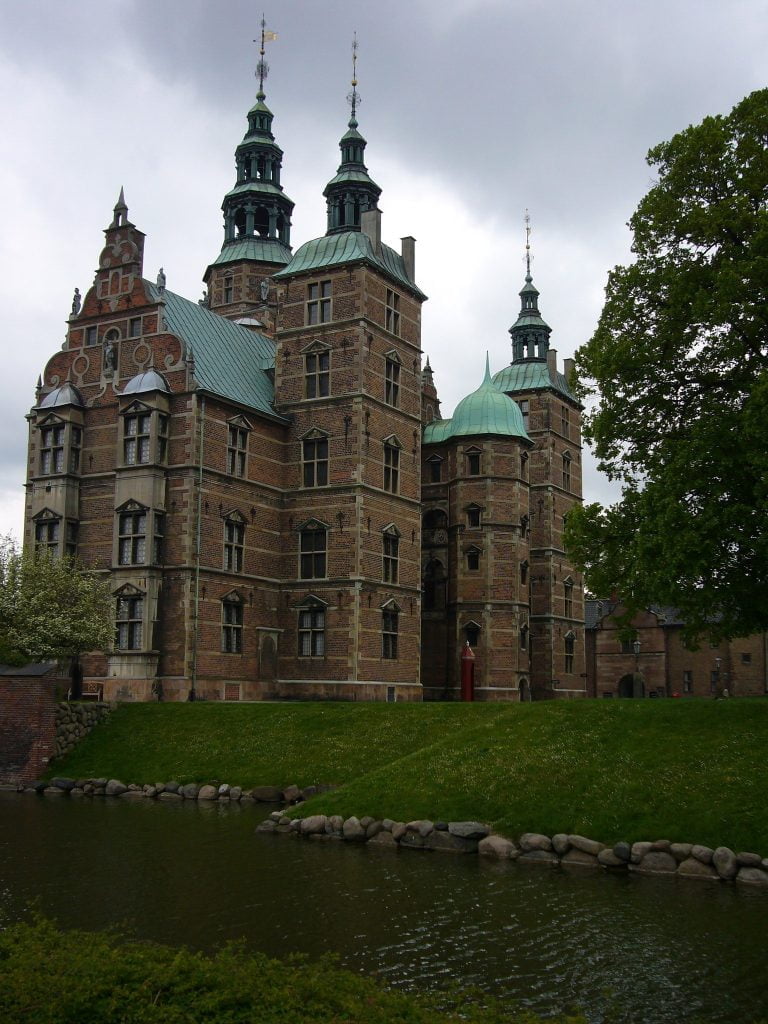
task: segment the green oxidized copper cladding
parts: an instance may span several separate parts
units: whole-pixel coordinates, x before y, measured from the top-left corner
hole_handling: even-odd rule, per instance
[[[557,391],[575,402],[577,400],[570,390],[565,376],[558,372],[551,373],[546,361],[538,360],[512,363],[494,375],[493,380],[496,387],[506,393],[548,389]]]
[[[491,378],[487,359],[484,380],[479,388],[459,402],[451,419],[444,421],[434,421],[426,426],[423,437],[424,444],[441,442],[459,436],[492,436],[515,437],[529,441],[520,409],[514,401],[496,387]]]

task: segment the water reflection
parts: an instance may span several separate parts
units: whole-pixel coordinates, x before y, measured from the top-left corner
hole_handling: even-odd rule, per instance
[[[269,954],[338,952],[347,967],[380,973],[394,985],[435,986],[450,978],[477,985],[546,1013],[580,1004],[596,1024],[606,1019],[666,1024],[702,1017],[720,1022],[758,1018],[768,1006],[768,986],[762,961],[768,895],[758,891],[674,880],[568,873],[445,855],[310,842],[253,833],[261,813],[253,807],[34,797],[0,793],[0,923],[26,916],[34,904],[65,926],[98,929],[120,922],[136,936],[209,950],[238,937]]]

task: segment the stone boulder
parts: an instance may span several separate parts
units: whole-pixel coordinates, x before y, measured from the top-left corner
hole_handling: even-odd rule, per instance
[[[740,868],[736,877],[737,882],[765,887],[768,887],[768,872],[758,867],[745,866]]]
[[[739,852],[736,856],[738,865],[741,867],[762,867],[762,858],[758,854],[747,852]]]
[[[260,802],[277,803],[282,802],[283,797],[282,792],[278,787],[270,786],[256,786],[251,791],[251,797],[256,801]]]
[[[359,842],[365,842],[366,836],[365,830],[357,817],[353,816],[345,820],[343,824],[342,831],[343,836],[346,841]]]
[[[432,851],[465,854],[473,854],[477,852],[479,843],[477,839],[466,838],[452,834],[448,831],[440,831],[434,830],[425,838],[417,836],[424,848]],[[412,832],[406,835],[417,835]],[[399,845],[404,845],[403,839]]]
[[[301,799],[301,791],[297,785],[293,784],[288,786],[282,790],[282,800],[286,803],[295,803]]]
[[[417,849],[422,849],[425,845],[425,839],[416,831],[412,831],[407,829],[401,837],[399,841],[399,845],[404,848]]]
[[[597,862],[602,866],[606,868],[613,869],[617,868],[626,869],[628,861],[617,855],[614,850],[606,848],[600,851],[597,856]]]
[[[551,841],[554,851],[561,857],[567,853],[571,846],[568,834],[559,833],[553,836]]]
[[[500,860],[510,859],[517,851],[516,845],[510,840],[504,837],[497,835],[489,835],[478,842],[478,854]]]
[[[676,859],[669,852],[662,850],[650,850],[643,856],[636,869],[640,874],[674,874],[677,870],[678,865]]]
[[[179,791],[184,798],[184,799],[195,800],[198,798],[199,792],[201,787],[194,783],[190,783],[183,785]],[[208,787],[214,789],[215,792],[215,787]]]
[[[598,863],[597,856],[575,847],[570,850],[562,857],[560,862],[563,867],[570,867],[594,869],[598,867]]]
[[[327,816],[323,814],[309,816],[301,820],[300,829],[301,834],[307,836],[315,834],[325,833],[327,821]]]
[[[196,797],[198,801],[206,802],[218,800],[218,790],[216,786],[212,785],[203,785],[197,790]]]
[[[713,867],[694,857],[690,857],[679,864],[677,873],[682,877],[695,879],[712,880],[719,880],[719,876]]]
[[[395,847],[398,845],[391,832],[383,830],[375,834],[368,840],[368,844],[375,846]]]
[[[696,859],[705,864],[711,864],[712,862],[714,852],[713,849],[703,845],[698,844],[694,844],[691,849],[691,856]]]
[[[605,848],[604,844],[598,842],[579,835],[569,835],[568,839],[573,848],[596,858],[600,851]]]
[[[631,859],[631,847],[629,843],[624,841],[620,841],[615,844],[613,848],[613,853],[617,858],[625,863],[629,863]]]
[[[519,844],[524,853],[537,852],[546,852],[552,850],[552,840],[548,837],[542,834],[532,833],[526,833],[520,836]]]
[[[653,843],[645,841],[633,843],[631,849],[631,862],[634,864],[638,864],[652,848]]]
[[[678,862],[682,862],[691,857],[692,844],[688,843],[671,843],[670,851]]]
[[[523,851],[518,859],[520,863],[535,864],[554,866],[559,865],[559,859],[555,853],[551,850],[541,849],[530,849],[532,850]]]
[[[51,785],[68,792],[72,791],[75,787],[75,782],[73,779],[62,777],[56,777],[51,781]]]
[[[450,822],[448,825],[448,832],[454,836],[465,839],[480,840],[489,835],[491,831],[490,827],[482,823],[471,821],[464,821],[460,822]]]
[[[118,780],[112,779],[106,783],[105,790],[105,795],[110,796],[118,796],[127,791],[128,789],[127,785]]]
[[[736,877],[738,870],[738,865],[735,853],[727,847],[718,847],[713,854],[713,864],[720,877],[726,880],[731,880]]]

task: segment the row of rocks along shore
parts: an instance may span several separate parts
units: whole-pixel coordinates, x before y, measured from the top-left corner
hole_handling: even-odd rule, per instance
[[[491,827],[477,821],[439,822],[416,820],[405,823],[389,819],[319,814],[301,818],[288,815],[284,809],[273,811],[257,828],[257,832],[287,834],[312,840],[345,841],[393,848],[471,854],[521,863],[566,868],[637,872],[644,875],[664,875],[708,881],[731,881],[768,888],[768,859],[751,852],[735,852],[723,846],[714,849],[703,845],[664,840],[615,843],[612,847],[583,836],[561,833],[550,837],[539,833],[523,833],[516,842],[493,832]],[[73,779],[60,777],[19,787],[25,792],[49,796],[94,797],[99,796],[166,801],[197,801],[203,803],[277,803],[295,805],[334,787],[321,785],[277,787],[259,786],[248,789],[237,786],[171,782],[140,785],[107,778]]]

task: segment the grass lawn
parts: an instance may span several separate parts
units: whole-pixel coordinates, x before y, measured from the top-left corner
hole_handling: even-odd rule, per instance
[[[142,704],[122,706],[69,756],[53,766],[51,774],[85,777],[106,775],[126,782],[221,781],[242,785],[332,782],[340,789],[307,802],[301,813],[369,814],[403,820],[425,817],[434,820],[480,819],[512,838],[524,831],[581,833],[604,842],[663,838],[768,853],[768,815],[764,814],[768,784],[768,700],[581,701],[522,704]]]

